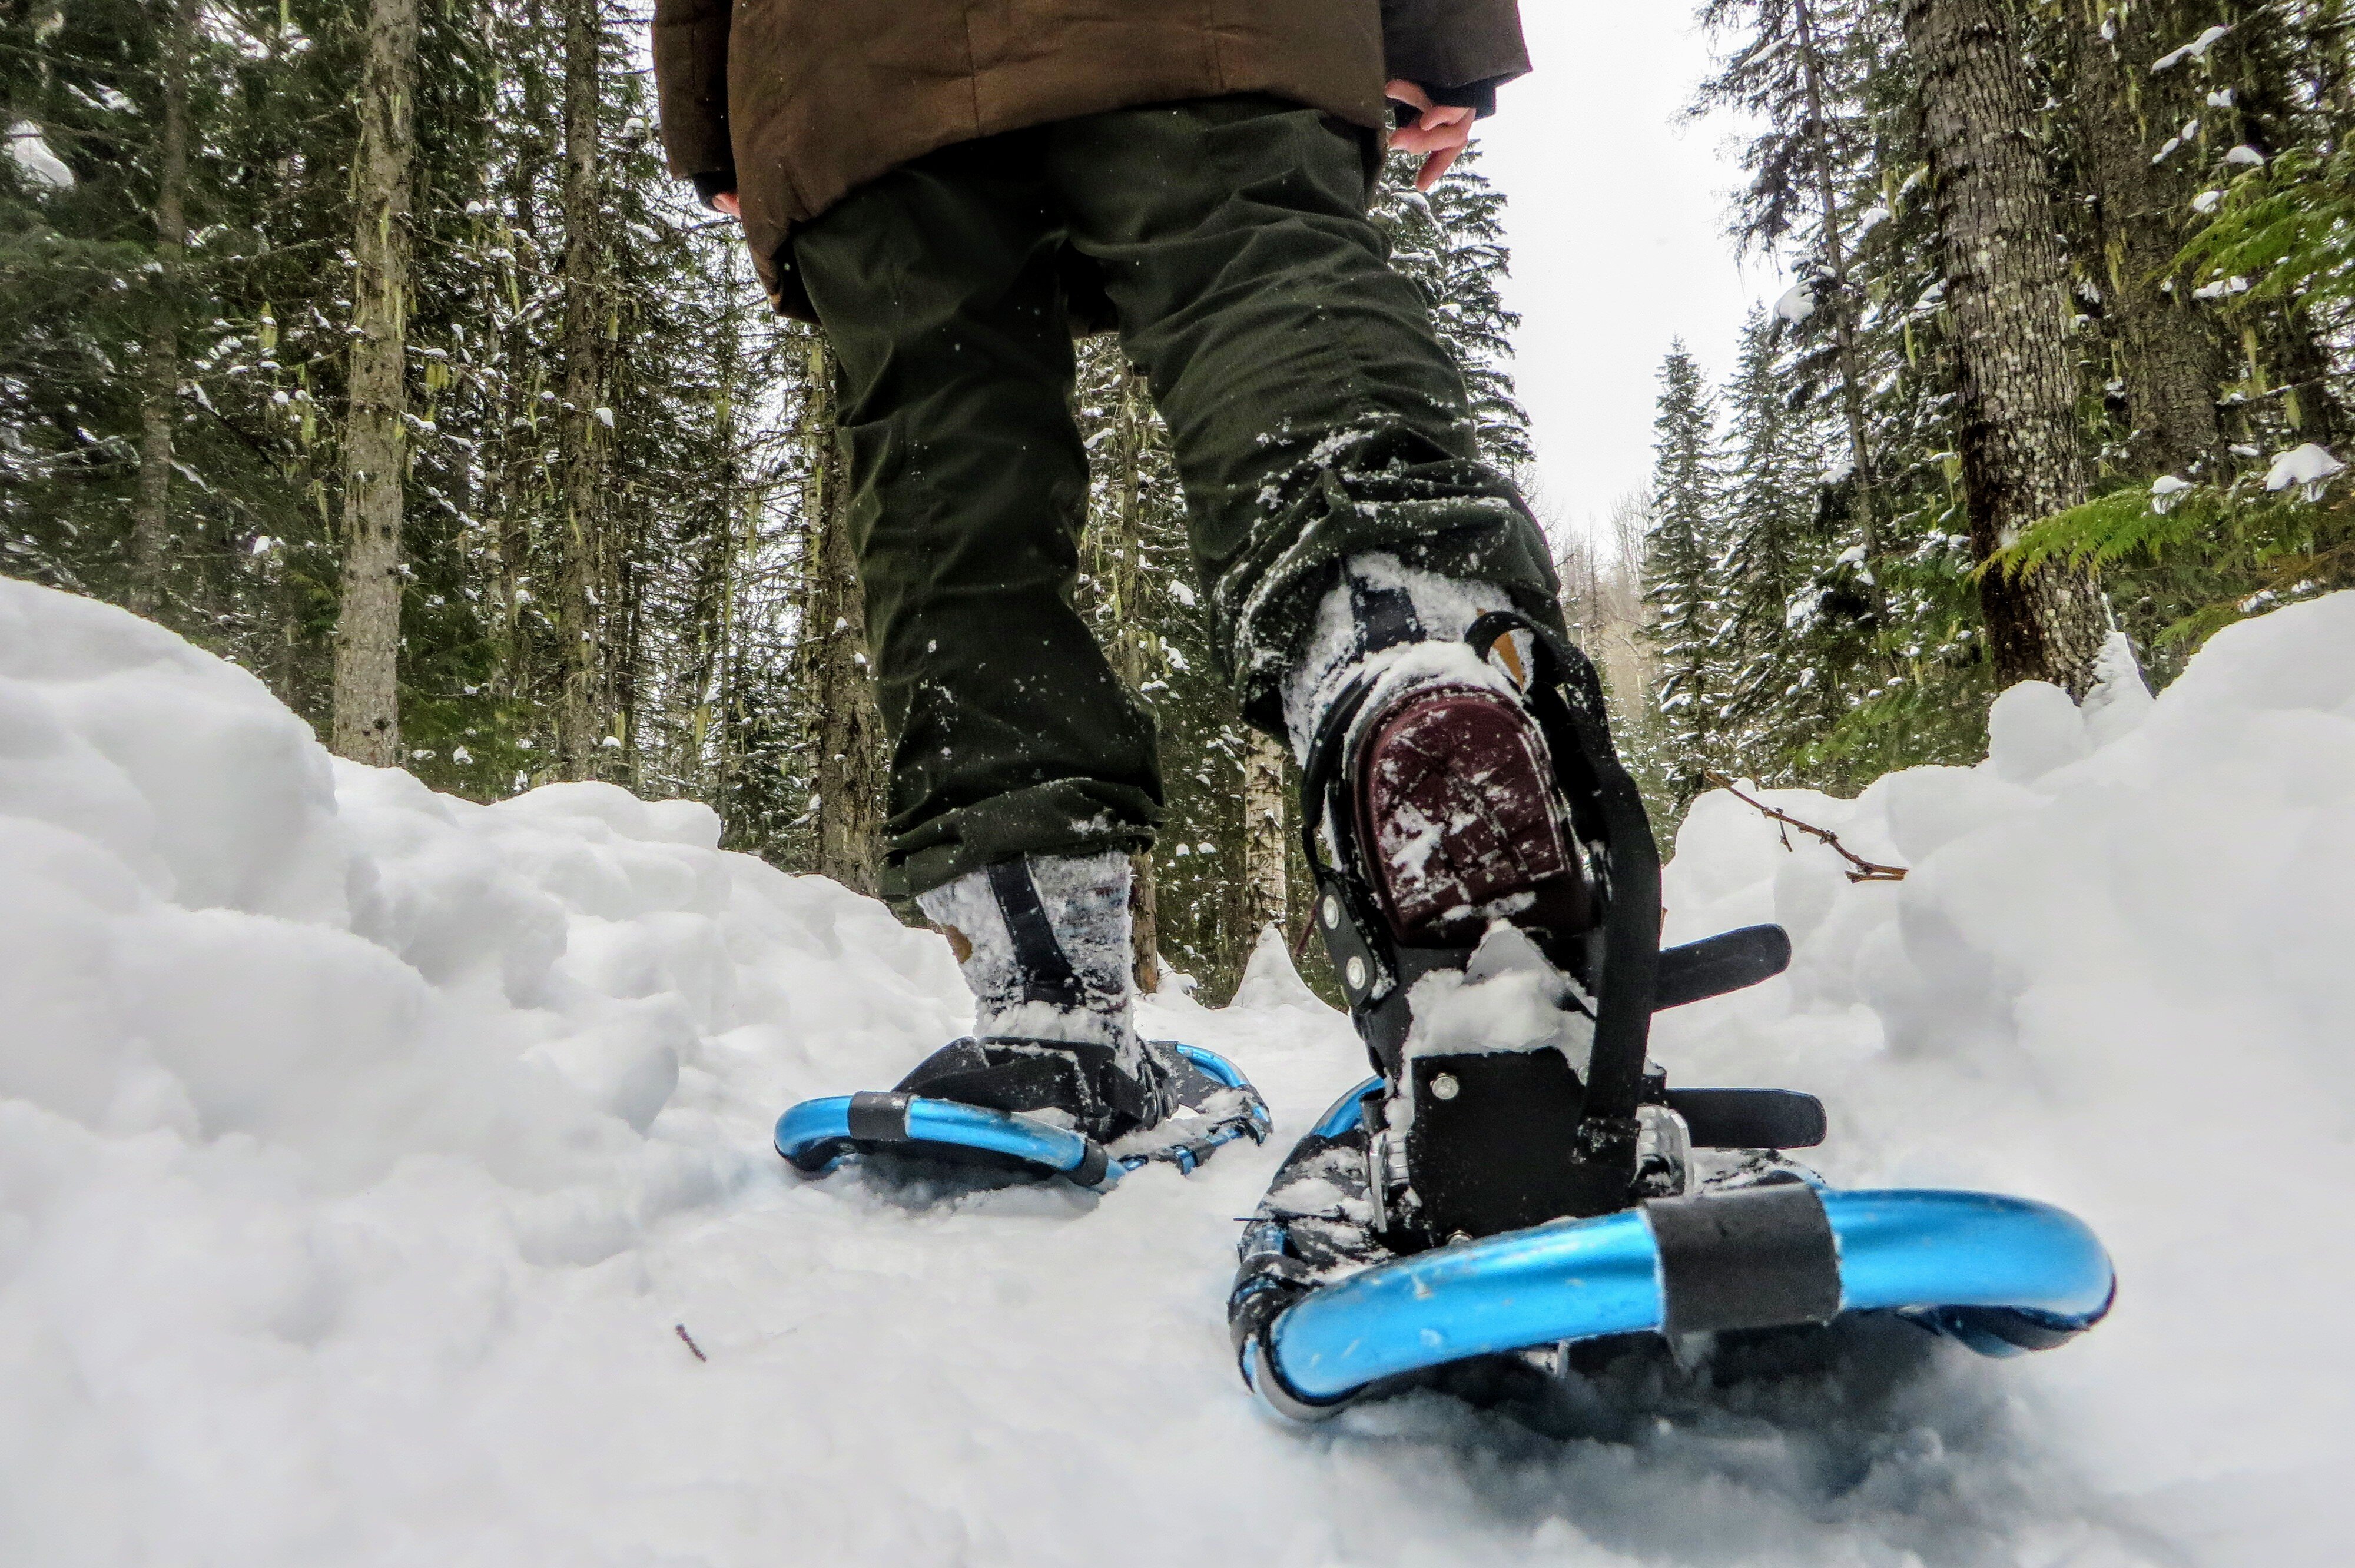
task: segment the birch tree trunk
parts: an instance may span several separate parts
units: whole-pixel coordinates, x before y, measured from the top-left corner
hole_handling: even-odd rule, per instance
[[[419,26],[418,0],[370,0],[359,101],[360,132],[355,169],[357,201],[348,418],[344,448],[341,601],[334,653],[332,747],[338,754],[375,766],[393,766],[400,756],[398,670],[400,641],[401,538],[407,464],[406,329],[410,276],[413,82]]]
[[[2162,53],[2199,33],[2188,6],[2147,1],[2125,5],[2105,0],[2075,0],[2066,8],[2077,69],[2076,104],[2087,142],[2085,161],[2104,250],[2103,287],[2118,332],[2122,376],[2130,424],[2126,461],[2137,476],[2180,471],[2222,452],[2222,432],[2215,398],[2223,370],[2223,346],[2215,323],[2190,297],[2188,270],[2177,268],[2202,148],[2195,143],[2158,157],[2186,122],[2202,112],[2189,66],[2154,76],[2149,67]]]
[[[187,96],[197,0],[171,0],[161,53],[162,122],[160,127],[156,216],[155,314],[146,339],[142,401],[140,461],[133,510],[128,608],[141,616],[154,617],[164,607],[170,541],[168,505],[180,374],[178,334],[181,278],[186,238],[185,202],[187,170]]]
[[[1982,561],[2015,541],[2023,526],[2085,500],[2086,476],[2075,414],[2078,383],[2072,340],[2074,311],[2042,157],[2031,138],[2041,102],[2001,0],[1905,0],[1906,42],[1920,69],[1930,165],[1943,240],[1947,296],[1958,363],[1957,440],[1973,556]],[[2047,680],[2081,697],[2089,688],[2109,620],[2095,579],[2083,570],[2051,567],[2018,577],[1989,570],[1980,583],[1997,681]]]
[[[804,500],[810,533],[806,547],[801,689],[807,701],[815,758],[816,871],[858,892],[877,892],[886,765],[881,724],[867,653],[864,611],[847,514],[847,487],[837,429],[836,366],[822,335],[808,338],[808,381],[802,415],[810,476]]]
[[[1244,846],[1243,933],[1246,954],[1270,922],[1283,931],[1289,922],[1286,878],[1287,847],[1284,780],[1285,747],[1270,736],[1252,731],[1243,763]]]
[[[602,342],[604,311],[599,213],[599,109],[601,24],[598,0],[564,0],[564,174],[560,197],[566,240],[562,263],[564,377],[559,417],[561,514],[557,614],[562,684],[558,705],[558,741],[562,771],[570,779],[594,779],[604,772],[602,630],[598,587],[606,576],[600,557],[603,546],[602,425],[604,384]]]

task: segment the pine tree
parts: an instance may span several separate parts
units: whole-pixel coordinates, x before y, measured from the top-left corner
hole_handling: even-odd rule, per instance
[[[1657,680],[1653,697],[1678,768],[1691,777],[1725,761],[1729,740],[1725,608],[1722,599],[1725,542],[1722,514],[1725,483],[1718,455],[1715,406],[1700,370],[1681,342],[1676,343],[1663,362],[1657,411],[1653,495],[1646,548],[1646,596],[1655,615],[1648,632],[1657,651]],[[1679,791],[1691,793],[1689,778]]]
[[[1767,782],[1789,782],[1796,753],[1823,729],[1820,599],[1806,593],[1817,573],[1834,555],[1818,526],[1825,437],[1806,408],[1790,405],[1778,353],[1778,323],[1755,309],[1743,328],[1739,369],[1728,388],[1732,477],[1727,486],[1727,545],[1721,583],[1727,600],[1725,639],[1731,672],[1725,696],[1732,749],[1753,775]],[[1870,569],[1859,557],[1858,574]]]
[[[1500,286],[1510,264],[1502,225],[1506,198],[1479,171],[1477,148],[1468,149],[1428,195],[1413,188],[1413,174],[1421,160],[1401,154],[1392,158],[1375,206],[1374,217],[1391,240],[1392,265],[1416,284],[1426,299],[1435,331],[1464,373],[1479,453],[1486,461],[1510,469],[1534,461],[1527,417],[1516,396],[1511,373],[1511,334],[1520,317],[1504,307]]]
[[[1796,239],[1802,249],[1798,281],[1780,304],[1783,315],[1794,323],[1812,322],[1821,340],[1848,446],[1844,494],[1862,553],[1861,578],[1879,620],[1888,618],[1879,574],[1888,508],[1868,411],[1868,355],[1862,342],[1865,299],[1856,264],[1858,244],[1889,216],[1870,181],[1872,129],[1865,103],[1873,50],[1886,37],[1887,21],[1876,6],[1848,0],[1712,0],[1703,12],[1703,24],[1721,32],[1743,31],[1744,38],[1719,75],[1704,85],[1694,107],[1729,106],[1766,120],[1768,128],[1752,143],[1743,161],[1753,176],[1733,230],[1742,244],[1772,247]]]

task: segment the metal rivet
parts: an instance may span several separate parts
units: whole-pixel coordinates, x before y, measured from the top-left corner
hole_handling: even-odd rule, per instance
[[[1366,980],[1366,966],[1361,957],[1351,957],[1348,962],[1346,975],[1348,985],[1353,990],[1363,990]]]
[[[1324,898],[1322,905],[1322,916],[1324,924],[1328,930],[1337,928],[1341,916],[1341,910],[1337,898],[1329,895]]]
[[[1455,1099],[1460,1091],[1460,1086],[1452,1075],[1443,1073],[1435,1075],[1429,1081],[1433,1095],[1439,1100],[1445,1101]]]

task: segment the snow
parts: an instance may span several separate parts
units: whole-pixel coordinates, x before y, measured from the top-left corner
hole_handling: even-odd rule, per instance
[[[719,851],[709,811],[595,785],[552,786],[489,808],[432,794],[404,774],[334,762],[255,680],[115,609],[0,579],[0,1562],[49,1565],[989,1563],[2323,1563],[2340,1555],[2355,1358],[2335,1326],[2348,1281],[2355,967],[2355,593],[2316,599],[2224,630],[2156,701],[2106,651],[2100,702],[2029,684],[2000,700],[1988,764],[1894,774],[1852,802],[1790,790],[1764,797],[1912,874],[1866,885],[1721,792],[1695,803],[1667,880],[1670,939],[1779,918],[1798,946],[1786,979],[1663,1016],[1658,1052],[1678,1081],[1774,1083],[1823,1093],[1835,1128],[1818,1164],[1836,1180],[1984,1185],[2069,1204],[2104,1233],[2124,1280],[2116,1315],[2074,1346],[2008,1363],[1869,1339],[1830,1374],[1729,1387],[1599,1384],[1565,1405],[1553,1436],[1431,1395],[1374,1404],[1305,1433],[1260,1415],[1234,1376],[1221,1316],[1236,1229],[1310,1118],[1366,1070],[1363,1049],[1264,940],[1234,1009],[1155,999],[1142,1023],[1231,1053],[1258,1078],[1280,1120],[1270,1147],[1231,1149],[1191,1178],[1148,1167],[1106,1199],[1018,1187],[930,1206],[855,1173],[799,1184],[766,1148],[771,1120],[795,1097],[887,1083],[969,1018],[946,944],[838,887]]]
[[[70,189],[76,183],[70,168],[51,151],[38,127],[28,122],[18,122],[11,125],[6,134],[8,154],[27,179],[35,185],[54,189]]]
[[[2232,147],[2223,156],[2223,161],[2229,164],[2254,167],[2262,167],[2265,161],[2264,155],[2252,146],[2243,143]]]
[[[2151,510],[2164,515],[2177,503],[2182,495],[2195,488],[2191,482],[2177,475],[2164,474],[2152,481],[2149,493]]]
[[[2270,467],[2264,482],[2268,492],[2277,492],[2297,485],[2307,502],[2318,502],[2327,484],[2347,467],[2324,447],[2308,442],[2278,455]]]
[[[2150,68],[2151,74],[2159,74],[2171,69],[2187,58],[2204,60],[2210,49],[2230,33],[2231,27],[2223,26],[2211,26],[2189,43],[2159,58]]]
[[[1793,324],[1803,323],[1814,314],[1817,303],[1812,281],[1804,279],[1796,283],[1778,297],[1774,307],[1774,313],[1778,319]]]

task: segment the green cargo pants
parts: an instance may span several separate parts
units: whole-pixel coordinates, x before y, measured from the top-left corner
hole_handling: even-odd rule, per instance
[[[1475,460],[1463,386],[1413,285],[1386,266],[1384,239],[1367,217],[1371,167],[1361,131],[1277,99],[1239,97],[1119,111],[973,141],[929,154],[857,190],[795,234],[791,256],[843,367],[842,419],[852,493],[850,519],[883,717],[893,738],[886,890],[912,895],[1009,854],[1146,848],[1162,800],[1152,718],[1116,677],[1072,602],[1087,489],[1087,461],[1068,404],[1075,371],[1068,283],[1076,264],[1102,281],[1128,355],[1146,376],[1171,435],[1214,646],[1252,722],[1281,734],[1278,686],[1341,559],[1367,550],[1504,588],[1525,612],[1559,626],[1558,588],[1542,535],[1504,475]]]

